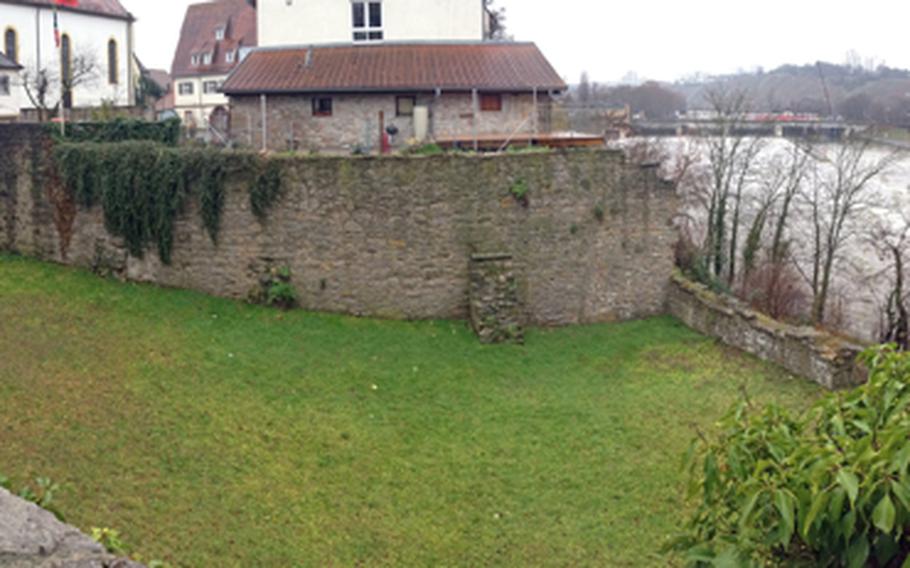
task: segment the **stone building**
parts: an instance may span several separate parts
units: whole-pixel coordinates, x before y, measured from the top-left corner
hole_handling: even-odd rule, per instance
[[[190,127],[207,128],[211,125],[220,132],[226,133],[228,129],[228,100],[221,92],[222,84],[227,76],[256,44],[256,11],[247,0],[218,0],[188,6],[171,69],[173,96],[170,108]]]
[[[255,49],[226,80],[222,90],[231,100],[231,137],[240,144],[275,150],[312,149],[335,151],[375,150],[386,141],[392,146],[432,140],[454,142],[469,146],[480,138],[504,139],[548,131],[552,96],[565,90],[567,86],[533,43],[497,42],[436,42],[414,43],[384,42],[364,45],[340,44],[299,47],[276,47]]]

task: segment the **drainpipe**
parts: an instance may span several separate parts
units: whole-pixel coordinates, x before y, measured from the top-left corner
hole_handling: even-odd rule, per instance
[[[475,87],[472,91],[472,117],[473,139],[473,148],[475,152],[479,150],[478,131],[478,118],[479,110],[478,91]]]
[[[267,150],[267,131],[268,133],[267,124],[267,95],[263,93],[260,96],[261,118],[261,125],[262,130],[261,134],[262,138],[261,149],[265,153]]]

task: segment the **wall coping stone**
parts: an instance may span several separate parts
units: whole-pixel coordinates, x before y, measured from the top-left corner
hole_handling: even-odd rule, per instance
[[[790,324],[776,320],[752,308],[737,298],[716,293],[703,284],[690,280],[678,270],[672,276],[673,292],[671,292],[669,311],[699,332],[719,339],[725,343],[782,366],[792,373],[811,379],[827,388],[834,389],[854,386],[866,381],[866,372],[856,361],[857,356],[868,346],[810,326]],[[700,307],[713,314],[710,325],[698,321],[693,314],[674,302],[680,295],[672,293],[677,292],[695,301],[695,306],[690,304],[689,308]],[[762,341],[752,341],[736,336],[730,328],[742,321],[750,330],[737,329],[738,332],[751,332],[777,343],[769,346]],[[794,347],[808,355],[812,360],[810,365],[797,361],[792,352]],[[717,315],[726,317],[730,326],[724,327],[717,322]]]

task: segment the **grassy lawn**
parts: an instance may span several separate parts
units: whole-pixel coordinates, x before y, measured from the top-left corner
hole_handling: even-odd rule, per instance
[[[117,529],[135,552],[180,566],[659,565],[668,561],[655,552],[677,525],[683,504],[679,461],[697,425],[708,429],[745,384],[754,399],[802,406],[819,391],[777,370],[724,348],[669,319],[553,330],[530,330],[526,346],[481,347],[463,322],[387,322],[299,312],[286,314],[193,293],[102,280],[88,273],[0,255],[0,470],[19,484],[39,474],[64,484],[56,505],[79,527],[105,526]]]

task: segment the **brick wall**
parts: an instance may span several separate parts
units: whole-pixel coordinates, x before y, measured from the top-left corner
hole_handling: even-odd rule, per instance
[[[313,116],[311,96],[268,96],[266,104],[266,133],[268,149],[280,151],[292,149],[313,150],[349,153],[357,147],[367,151],[377,151],[379,143],[379,114],[383,111],[386,125],[395,125],[400,131],[394,142],[396,146],[401,146],[414,136],[413,118],[396,116],[396,94],[375,94],[370,95],[333,95],[333,116]],[[535,107],[532,94],[502,94],[502,111],[480,111],[475,120],[472,110],[472,97],[470,93],[444,93],[438,98],[431,94],[417,96],[417,104],[430,107],[430,137],[472,136],[476,127],[478,135],[492,134],[507,135],[517,132],[533,132]],[[231,98],[231,138],[242,145],[257,149],[262,147],[262,108],[259,96],[236,96]],[[547,129],[550,101],[544,93],[538,99],[539,128],[543,131]]]
[[[512,255],[519,296],[529,324],[567,324],[625,319],[664,313],[676,234],[670,222],[678,204],[674,190],[657,179],[655,171],[625,164],[621,155],[607,151],[481,156],[283,158],[289,189],[262,224],[250,211],[248,191],[251,176],[238,174],[230,179],[218,242],[214,245],[202,227],[195,202],[177,221],[172,265],[163,265],[152,250],[142,258],[133,258],[105,231],[101,208],[68,212],[71,206],[51,182],[32,176],[32,157],[41,158],[42,140],[0,127],[0,155],[13,155],[15,183],[4,183],[0,197],[1,247],[37,257],[121,274],[127,278],[241,299],[258,286],[261,273],[273,266],[289,266],[304,309],[398,318],[465,318],[468,311],[469,259],[473,253],[507,253]],[[514,198],[513,187],[527,187],[527,203]]]

